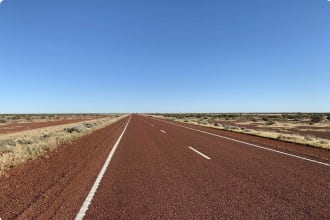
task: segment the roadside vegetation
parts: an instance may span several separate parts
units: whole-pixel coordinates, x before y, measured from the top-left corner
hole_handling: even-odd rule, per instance
[[[165,118],[170,120],[220,129],[225,130],[259,136],[277,140],[301,144],[330,150],[330,113],[225,113],[184,113],[182,114],[151,114],[152,116]]]
[[[34,159],[42,155],[47,152],[55,149],[62,144],[71,142],[83,136],[105,127],[126,116],[124,115],[107,115],[109,116],[96,119],[82,121],[80,122],[54,126],[29,130],[8,134],[4,134],[0,135],[0,176],[4,174],[6,170],[26,161]],[[5,120],[17,120],[15,119],[9,119],[7,115]],[[43,116],[37,116],[38,118]]]
[[[77,119],[81,118],[86,119],[90,119],[102,117],[106,117],[108,115],[104,114],[54,114],[0,114],[0,126],[3,124],[13,123],[36,122],[47,121],[58,120]]]

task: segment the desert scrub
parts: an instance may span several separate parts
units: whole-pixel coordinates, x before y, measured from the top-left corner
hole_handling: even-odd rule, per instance
[[[276,139],[281,140],[285,140],[285,136],[283,134],[279,134]]]
[[[323,118],[324,117],[320,114],[312,114],[310,118],[310,122],[312,123],[316,123],[320,122]]]
[[[307,135],[303,137],[305,138],[304,139],[308,141],[312,141],[315,137],[312,135]]]
[[[274,125],[276,123],[274,121],[270,120],[269,119],[266,123],[266,125]]]
[[[212,120],[208,119],[207,123],[202,124],[202,122],[199,117],[198,120],[189,118],[185,123],[204,126],[205,127],[211,127],[224,130],[228,130],[240,133],[263,137],[271,139],[278,140],[310,146],[330,150],[330,140],[317,137],[310,135],[305,136],[300,134],[294,133],[288,133],[291,127],[302,126],[308,126],[309,121],[312,114],[306,113],[302,114],[277,114],[273,116],[267,116],[272,119],[267,119],[267,123],[269,121],[273,122],[276,118],[276,124],[274,121],[274,125],[268,125],[274,128],[278,128],[278,130],[272,131],[265,131],[256,129],[252,129],[242,128],[241,127],[223,124],[219,124],[217,127]],[[260,115],[256,114],[248,114],[246,115],[237,115],[236,117],[244,118],[245,122],[256,121],[264,121]],[[151,115],[149,116],[163,118],[169,120],[169,118],[167,114],[162,115],[158,114],[157,116]],[[323,123],[316,124],[319,126],[324,126],[324,131],[329,131],[328,125]],[[226,114],[214,114],[213,117],[222,118],[222,116],[229,116]],[[170,120],[175,121],[183,122],[183,120],[181,121],[177,118],[171,116]],[[299,118],[299,123],[289,121],[295,121],[296,118]],[[324,118],[324,114],[317,114],[322,116]]]
[[[21,119],[23,117],[20,115],[14,115],[13,117],[12,115],[12,120],[16,121]]]
[[[120,117],[111,117],[91,120],[68,124],[49,127],[30,130],[9,134],[0,135],[0,177],[7,170],[16,165],[35,158],[44,154],[45,152],[53,150],[64,143],[69,143],[85,135],[87,135],[97,130],[105,127],[125,117],[124,115]]]

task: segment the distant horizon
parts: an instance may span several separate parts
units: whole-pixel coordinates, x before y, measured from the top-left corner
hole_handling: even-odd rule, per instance
[[[0,113],[0,115],[78,115],[85,114],[89,115],[98,114],[102,115],[103,114],[330,114],[330,112],[104,112],[100,113],[86,112],[79,112],[75,113]]]
[[[194,112],[330,112],[329,96],[330,92],[330,45],[329,40],[330,2],[326,0],[263,1],[259,0],[241,1],[203,1],[199,0],[137,1],[67,1],[44,1],[40,0],[20,1],[7,0],[0,3],[0,58],[1,62],[0,69],[0,112],[10,112],[14,113],[31,112]]]

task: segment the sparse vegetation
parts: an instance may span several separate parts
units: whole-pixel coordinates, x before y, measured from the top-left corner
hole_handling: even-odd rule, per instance
[[[268,120],[269,122],[270,118],[265,116],[264,117],[263,115],[262,120],[267,122]]]
[[[97,119],[70,124],[53,126],[51,127],[41,128],[32,130],[28,130],[10,134],[6,134],[0,135],[0,177],[4,172],[4,171],[18,164],[37,157],[45,153],[58,147],[60,144],[70,142],[85,135],[89,134],[94,131],[109,125],[115,121],[119,120],[123,117],[116,117],[112,116],[110,117]]]
[[[16,116],[12,116],[12,120],[15,120],[16,121],[21,119],[21,115],[14,115]]]
[[[318,147],[330,150],[330,134],[328,138],[324,138],[330,130],[330,121],[326,120],[330,115],[329,113],[251,113],[241,113],[231,114],[209,113],[205,114],[197,113],[196,114],[190,113],[186,113],[182,114],[152,114],[157,117],[164,117],[171,120],[221,129],[265,137],[278,140],[302,144],[315,147]]]
[[[312,138],[316,138],[315,137],[311,135],[307,135],[303,137],[308,141],[312,141],[314,139]]]
[[[266,125],[271,125],[275,124],[275,122],[271,120],[268,120],[266,123]]]
[[[323,115],[319,114],[312,114],[310,118],[310,120],[312,123],[316,123],[320,122],[323,118]]]

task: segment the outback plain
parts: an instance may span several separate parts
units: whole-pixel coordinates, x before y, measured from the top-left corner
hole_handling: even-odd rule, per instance
[[[0,115],[0,172],[4,173],[4,171],[18,164],[41,155],[49,150],[54,149],[64,143],[69,142],[107,126],[108,126],[123,116],[119,114],[43,114],[39,115],[29,114],[23,115]],[[168,120],[207,127],[255,136],[299,144],[310,147],[321,148],[325,150],[330,150],[330,113],[179,113],[181,114],[170,113],[164,114],[157,113],[145,115]]]
[[[251,218],[266,218],[271,215],[277,218],[286,218],[292,216],[303,219],[325,219],[330,215],[328,190],[329,184],[330,149],[329,144],[329,114],[319,113],[199,113],[165,114],[155,113],[149,114],[12,115],[2,115],[0,142],[0,165],[1,170],[0,185],[0,218],[5,219],[94,219],[195,218],[211,218],[217,216],[240,219]]]

